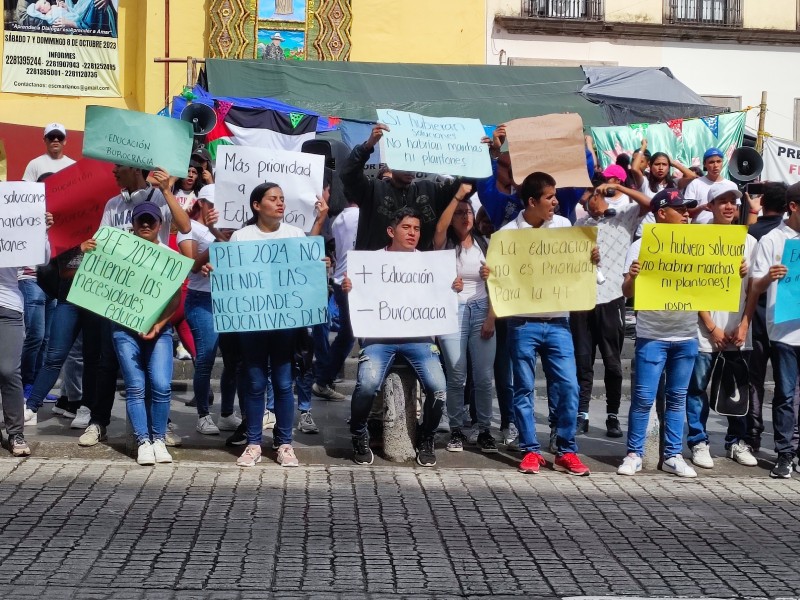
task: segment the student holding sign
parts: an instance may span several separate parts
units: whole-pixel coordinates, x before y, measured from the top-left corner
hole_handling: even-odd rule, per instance
[[[777,461],[769,475],[774,478],[791,478],[792,462],[796,450],[792,446],[792,439],[797,421],[793,400],[795,388],[800,368],[800,319],[794,318],[782,321],[776,318],[778,290],[779,284],[789,284],[794,282],[782,282],[789,272],[784,263],[784,248],[787,241],[800,239],[800,184],[793,184],[787,191],[787,205],[789,217],[774,229],[761,238],[756,249],[751,275],[754,286],[748,302],[748,309],[757,302],[758,295],[767,292],[767,332],[769,337],[775,385],[773,401],[773,423]]]

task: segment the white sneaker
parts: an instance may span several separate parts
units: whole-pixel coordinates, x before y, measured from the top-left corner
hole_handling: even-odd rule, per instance
[[[465,432],[465,434],[467,441],[470,445],[477,445],[478,436],[480,435],[480,428],[477,424]]]
[[[240,417],[234,412],[230,415],[224,417],[220,417],[217,423],[217,426],[220,431],[236,431],[236,430],[242,422],[242,418]]]
[[[637,455],[628,454],[624,459],[617,471],[618,476],[619,475],[633,476],[642,469],[642,459]]]
[[[733,444],[728,451],[728,456],[740,464],[746,466],[757,466],[758,462],[754,455],[753,456],[751,447],[741,440]]]
[[[670,473],[682,477],[692,478],[697,477],[696,471],[686,463],[682,455],[675,455],[664,460],[661,467],[664,472]]]
[[[270,411],[266,409],[262,422],[262,429],[269,430],[273,429],[276,423],[276,418],[274,414]]]
[[[102,441],[106,440],[107,436],[105,428],[98,425],[98,424],[93,423],[88,425],[84,433],[78,438],[78,444],[83,447],[90,447],[95,445]]]
[[[156,461],[153,445],[148,440],[139,445],[137,455],[137,464],[144,466],[148,466],[155,465]]]
[[[75,417],[70,424],[70,428],[77,429],[85,429],[89,424],[91,417],[91,409],[85,406],[80,406],[78,409]]]
[[[36,425],[38,422],[38,416],[37,412],[35,412],[26,407],[24,410],[24,425]]]
[[[510,423],[508,428],[501,430],[503,444],[507,446],[513,442],[515,438],[517,438],[519,434],[516,426],[512,423]]]
[[[299,431],[304,433],[311,434],[318,433],[319,429],[312,417],[310,412],[304,412],[306,413],[301,413],[298,426]]]
[[[197,424],[196,429],[199,433],[206,435],[217,435],[220,433],[220,429],[215,425],[211,416],[207,414],[206,416],[200,417]]]
[[[705,442],[700,442],[691,448],[692,454],[692,459],[693,464],[699,467],[707,469],[711,469],[714,467],[714,463],[710,454],[709,445]]]
[[[299,467],[299,462],[291,445],[289,444],[282,444],[277,451],[277,462],[283,467]]]
[[[152,445],[153,450],[156,463],[172,463],[173,461],[172,457],[168,451],[165,444],[164,440],[155,440]]]
[[[182,445],[182,439],[175,426],[173,422],[168,422],[167,429],[165,436],[165,445],[168,447],[177,447]]]
[[[191,360],[192,358],[191,354],[188,352],[182,344],[178,344],[175,354],[175,358],[182,361],[187,360]]]

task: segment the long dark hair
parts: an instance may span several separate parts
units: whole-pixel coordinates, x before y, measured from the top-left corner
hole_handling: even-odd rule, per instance
[[[202,178],[202,169],[193,164],[189,166],[194,169],[198,173],[191,191],[193,191],[196,197],[200,190],[204,185]],[[178,178],[175,183],[173,187],[173,194],[183,189],[182,187],[185,178]]]
[[[473,215],[473,225],[468,234],[472,239],[473,243],[478,245],[485,257],[486,251],[486,240],[476,229],[476,222],[474,210],[468,197],[459,201],[459,205],[464,204],[468,206]],[[448,242],[447,247],[451,247],[455,248],[457,260],[459,258],[463,248],[462,243],[454,229],[452,223],[448,226],[447,233],[447,238]]]
[[[264,182],[266,183],[260,184],[253,189],[250,196],[250,207],[253,215],[245,224],[246,226],[256,224],[258,220],[258,213],[253,209],[253,204],[260,204],[260,203],[267,191],[273,188],[280,187],[279,184],[271,182]]]
[[[669,155],[663,152],[656,152],[651,157],[650,161],[651,169],[647,174],[649,189],[656,194],[660,190],[659,183],[652,174],[652,165],[658,158],[663,157],[667,160],[668,166],[667,173],[664,180],[665,187],[677,187],[676,181],[671,174],[671,165],[672,163]]]

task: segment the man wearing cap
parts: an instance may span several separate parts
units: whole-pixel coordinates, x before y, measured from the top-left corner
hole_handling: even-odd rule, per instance
[[[709,189],[714,183],[725,180],[722,172],[724,155],[720,149],[713,147],[706,150],[703,157],[703,165],[706,175],[692,180],[684,191],[684,198],[698,202],[696,208],[690,210],[690,216],[694,223],[708,224],[714,219],[707,202]]]
[[[739,274],[741,278],[740,306],[737,312],[712,311],[700,311],[697,323],[699,348],[688,390],[686,410],[688,429],[687,443],[692,453],[692,461],[695,466],[710,469],[714,466],[709,447],[709,439],[706,428],[709,411],[709,400],[706,391],[710,381],[713,364],[720,352],[746,353],[741,355],[746,362],[752,347],[750,326],[754,304],[749,315],[745,310],[750,280],[748,276],[748,271],[757,242],[752,236],[746,235],[744,253]],[[709,189],[707,203],[713,216],[712,225],[731,225],[738,214],[737,202],[742,195],[736,184],[731,181],[723,180],[712,185]],[[747,466],[756,466],[757,462],[745,440],[747,433],[747,422],[745,416],[737,417],[729,416],[725,445],[729,457],[740,464]]]
[[[58,172],[76,162],[64,154],[67,134],[64,125],[57,123],[51,123],[44,128],[45,154],[31,160],[28,164],[22,177],[23,181],[36,182],[44,174]]]
[[[696,477],[696,471],[683,460],[682,450],[687,391],[698,350],[697,329],[696,321],[688,317],[684,311],[638,311],[636,328],[635,359],[636,368],[632,388],[632,396],[628,420],[627,455],[616,473],[631,476],[641,470],[645,437],[650,413],[655,399],[662,373],[666,373],[665,388],[666,404],[663,422],[665,437],[662,470],[683,477]],[[690,209],[697,207],[697,201],[686,199],[677,188],[667,188],[657,193],[651,202],[651,209],[655,214],[657,224],[688,224]],[[634,297],[635,282],[640,270],[639,258],[643,237],[631,244],[623,270],[624,274],[622,290],[625,297]]]
[[[284,50],[282,49],[281,44],[285,39],[277,32],[271,36],[271,43],[264,49],[263,58],[265,60],[278,60],[280,61],[285,60]]]

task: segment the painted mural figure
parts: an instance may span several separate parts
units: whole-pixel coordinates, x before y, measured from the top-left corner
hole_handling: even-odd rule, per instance
[[[291,15],[293,12],[293,0],[275,0],[275,15]]]
[[[284,39],[279,33],[274,33],[271,38],[272,42],[264,49],[263,58],[265,60],[285,60],[285,56],[283,48],[280,46]]]

